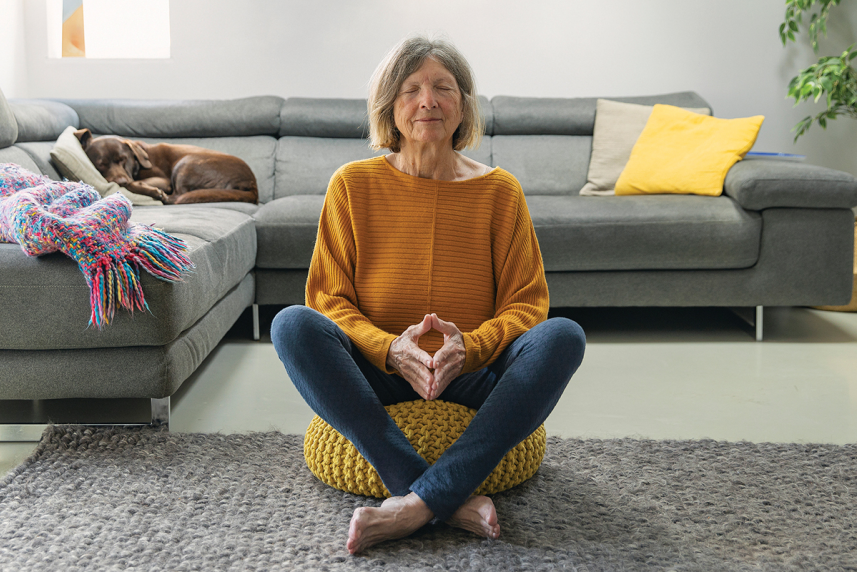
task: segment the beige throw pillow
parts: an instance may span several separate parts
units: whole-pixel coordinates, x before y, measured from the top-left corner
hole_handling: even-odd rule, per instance
[[[615,184],[626,165],[636,142],[644,129],[654,106],[635,104],[598,99],[597,103],[591,155],[586,185],[578,192],[582,196],[611,196],[615,194]],[[710,108],[685,108],[689,111],[710,116]]]
[[[138,206],[162,205],[162,202],[147,196],[131,192],[115,183],[107,181],[95,167],[86,154],[74,133],[78,129],[73,126],[69,126],[61,134],[50,153],[52,159],[62,175],[72,181],[79,181],[93,186],[99,193],[103,197],[119,192],[131,200],[133,205]]]

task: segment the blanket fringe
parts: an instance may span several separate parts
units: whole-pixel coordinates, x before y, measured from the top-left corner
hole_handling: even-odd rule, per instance
[[[186,244],[181,240],[155,228],[143,225],[133,225],[129,233],[132,244],[131,254],[135,263],[141,266],[149,273],[164,280],[173,281],[180,281],[182,273],[194,268],[194,264],[185,256]]]
[[[154,228],[144,225],[133,225],[128,229],[131,248],[125,258],[119,260],[108,257],[99,258],[87,273],[91,294],[91,316],[89,325],[100,329],[109,324],[114,317],[117,307],[124,308],[132,313],[136,310],[148,310],[139,276],[139,267],[163,281],[182,282],[181,274],[195,267],[192,261],[185,255],[186,245],[183,241]]]

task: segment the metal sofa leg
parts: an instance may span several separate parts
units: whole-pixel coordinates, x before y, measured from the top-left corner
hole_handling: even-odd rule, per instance
[[[151,401],[151,408],[152,418],[151,425],[165,427],[169,431],[170,421],[170,397],[160,398],[162,399],[152,398]]]
[[[755,335],[756,341],[763,341],[763,306],[755,306]]]
[[[753,307],[731,307],[729,309],[751,327],[755,329],[755,341],[763,341],[763,306],[755,306],[755,314],[749,309]]]
[[[258,341],[260,338],[260,327],[259,312],[259,308],[258,304],[252,304],[253,326],[253,339]]]

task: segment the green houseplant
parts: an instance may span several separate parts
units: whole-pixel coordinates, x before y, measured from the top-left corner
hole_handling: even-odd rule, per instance
[[[823,95],[826,99],[826,109],[813,116],[808,116],[799,122],[794,128],[796,132],[795,141],[808,130],[815,121],[824,129],[828,120],[832,120],[841,115],[857,118],[857,73],[850,63],[857,55],[856,44],[852,44],[838,56],[822,57],[814,64],[802,70],[789,83],[787,96],[795,99],[795,105],[812,98],[817,103]],[[786,0],[786,10],[784,22],[779,26],[779,33],[784,46],[789,40],[794,41],[803,23],[803,15],[812,12],[808,28],[808,33],[814,52],[818,55],[818,36],[821,31],[826,37],[828,16],[831,7],[838,5],[843,0]]]

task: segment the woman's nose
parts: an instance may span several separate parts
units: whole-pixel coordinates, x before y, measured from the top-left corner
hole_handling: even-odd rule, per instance
[[[421,97],[421,107],[430,109],[436,107],[436,100],[432,89],[422,90]]]

